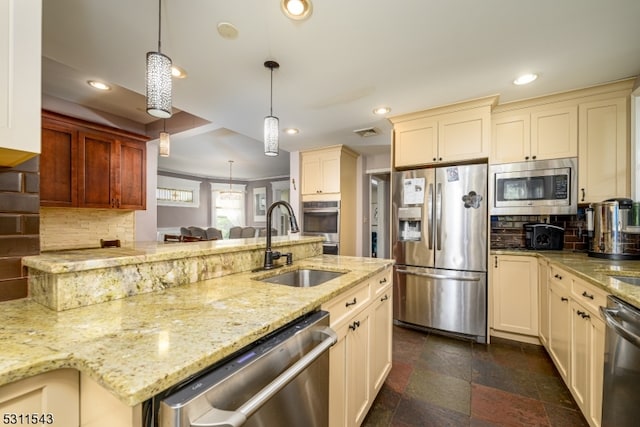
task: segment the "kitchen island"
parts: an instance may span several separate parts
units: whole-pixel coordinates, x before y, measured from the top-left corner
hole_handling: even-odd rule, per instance
[[[250,257],[243,262],[227,259],[229,269],[231,264],[240,271],[196,282],[61,311],[55,311],[29,298],[2,303],[0,338],[3,350],[0,356],[0,386],[62,368],[72,368],[102,387],[128,407],[133,407],[220,360],[304,314],[317,309],[334,298],[391,267],[393,260],[339,256],[314,255],[294,260],[293,266],[285,266],[272,271],[251,272],[262,263]],[[255,280],[294,268],[310,268],[344,272],[341,276],[316,287],[297,288]],[[112,251],[102,260],[93,260],[85,253],[73,264],[68,253],[44,254],[41,259],[34,257],[27,263],[42,267],[47,262],[53,271],[55,262],[79,269],[81,264],[93,263],[101,268],[108,262],[117,270],[124,261]],[[193,246],[173,247],[181,251],[223,250],[203,241]],[[292,238],[292,242],[300,241],[321,247],[321,238]],[[260,250],[260,242],[247,242],[247,251]],[[275,245],[285,247],[289,238],[283,236]],[[151,258],[156,256],[167,257],[149,249]],[[247,252],[237,249],[238,257],[245,257]]]

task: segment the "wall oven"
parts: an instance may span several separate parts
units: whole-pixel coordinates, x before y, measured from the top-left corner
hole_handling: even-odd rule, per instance
[[[490,185],[490,214],[494,215],[573,214],[577,213],[577,158],[557,159],[494,165],[490,167],[491,180]]]
[[[323,245],[323,253],[328,254],[339,254],[340,212],[340,201],[308,201],[302,203],[302,231],[304,235],[313,236],[321,236],[325,238]]]

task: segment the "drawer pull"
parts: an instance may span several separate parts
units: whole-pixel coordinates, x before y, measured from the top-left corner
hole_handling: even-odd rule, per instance
[[[358,321],[354,321],[350,326],[349,324],[349,329],[354,331],[360,326],[360,322]]]
[[[379,284],[383,284],[387,282],[387,278],[385,276],[383,279],[379,281]]]
[[[560,274],[555,274],[554,277],[560,280],[562,280],[562,276],[558,275]]]
[[[568,298],[564,297],[561,297],[561,301],[564,302],[568,302]]]
[[[345,307],[350,307],[348,306],[356,305],[357,303],[356,297],[353,298],[353,301],[350,302],[346,302]]]
[[[379,300],[382,302],[388,300],[389,298],[387,294],[385,294],[384,297],[383,297]]]
[[[592,300],[594,299],[594,295],[590,294],[589,294],[585,291],[583,291],[582,296],[583,296]]]

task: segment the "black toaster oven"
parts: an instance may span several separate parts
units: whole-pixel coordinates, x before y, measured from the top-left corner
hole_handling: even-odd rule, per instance
[[[527,249],[542,250],[562,250],[564,242],[564,228],[557,226],[544,223],[529,223],[524,225],[525,235],[525,244]]]

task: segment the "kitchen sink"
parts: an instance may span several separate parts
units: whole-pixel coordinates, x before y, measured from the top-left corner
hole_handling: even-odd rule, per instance
[[[640,286],[640,277],[630,276],[629,276],[610,275],[611,278],[621,281],[625,283],[633,285]]]
[[[285,272],[272,276],[256,280],[271,283],[295,287],[313,287],[324,283],[345,274],[344,272],[322,270],[310,269],[299,269],[291,271]]]

